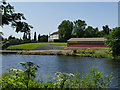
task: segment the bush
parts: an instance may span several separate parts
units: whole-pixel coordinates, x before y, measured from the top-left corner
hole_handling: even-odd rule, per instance
[[[110,75],[108,75],[104,77],[103,76],[102,72],[98,72],[96,68],[92,67],[93,68],[89,69],[89,73],[85,74],[81,76],[80,73],[73,73],[75,74],[69,73],[63,73],[59,72],[55,73],[55,76],[51,77],[49,76],[47,80],[45,81],[47,82],[43,82],[43,79],[40,80],[42,80],[41,82],[37,80],[36,81],[36,76],[35,71],[36,73],[37,69],[38,66],[33,63],[29,62],[25,63],[20,63],[24,68],[23,70],[15,69],[10,69],[9,73],[3,73],[1,78],[0,79],[0,86],[2,83],[2,89],[6,89],[19,88],[28,88],[26,89],[35,88],[62,88],[60,89],[65,88],[110,88],[111,82],[113,78],[112,74]]]
[[[56,55],[63,55],[65,54],[61,52],[57,52]]]

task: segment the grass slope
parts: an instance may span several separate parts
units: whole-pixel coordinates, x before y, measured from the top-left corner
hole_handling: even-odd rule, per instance
[[[39,46],[48,44],[60,46],[66,46],[68,44],[66,43],[27,43],[27,44],[13,45],[10,46],[6,49],[27,49],[31,50]]]

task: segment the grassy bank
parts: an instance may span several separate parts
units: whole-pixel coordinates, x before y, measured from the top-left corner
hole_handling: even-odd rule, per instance
[[[56,55],[69,56],[73,56],[86,57],[100,58],[112,58],[112,56],[111,52],[107,51],[103,51],[91,50],[78,50],[64,51],[49,51],[39,52],[25,51],[26,50],[18,52],[18,54],[31,55]]]
[[[110,48],[106,47],[62,47],[59,49],[69,49],[67,50],[72,49],[104,49],[108,50]]]
[[[50,43],[46,42],[48,43],[30,43],[17,45],[12,45],[7,48],[8,49],[19,49],[28,50],[26,49],[32,50],[37,47],[43,45],[49,44],[59,46],[66,46],[68,44],[66,43]]]

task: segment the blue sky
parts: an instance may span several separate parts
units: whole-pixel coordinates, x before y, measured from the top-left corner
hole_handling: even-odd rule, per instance
[[[56,29],[63,20],[67,20],[74,21],[80,19],[86,21],[88,27],[89,26],[97,27],[101,30],[103,25],[109,25],[111,29],[117,26],[118,26],[118,3],[116,2],[9,2],[15,7],[15,11],[18,12],[22,12],[25,16],[27,20],[27,22],[33,26],[34,27],[31,31],[31,33],[37,32],[37,34],[47,34],[51,33],[58,30]],[[5,25],[3,29],[4,35],[4,37],[9,37],[7,36],[12,35],[18,37],[22,37],[22,35],[23,34],[19,33],[18,34],[14,32],[13,28],[6,26]]]

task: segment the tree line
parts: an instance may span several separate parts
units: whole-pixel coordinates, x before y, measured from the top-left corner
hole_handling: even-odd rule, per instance
[[[97,28],[99,27],[94,28],[91,26],[87,26],[86,22],[82,20],[79,19],[77,20],[73,22],[72,22],[68,20],[66,20],[62,21],[62,22],[58,27],[58,32],[60,41],[66,41],[71,38],[80,38],[87,37],[85,38],[92,37],[103,37],[107,35],[111,32],[111,30],[108,25],[106,25],[102,27],[103,29],[101,31]]]
[[[35,38],[31,39],[31,33],[30,32],[28,33],[24,33],[23,36],[23,40],[31,40],[29,41],[33,40],[31,41],[42,42],[48,42],[48,35],[42,35],[38,34],[38,37],[35,31],[34,33],[34,37]]]

